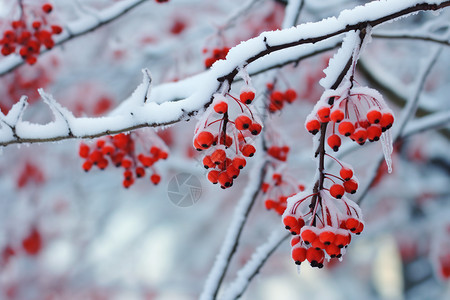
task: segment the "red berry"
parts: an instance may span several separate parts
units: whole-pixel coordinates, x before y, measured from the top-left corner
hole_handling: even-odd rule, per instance
[[[245,92],[241,92],[240,96],[240,100],[242,103],[249,104],[253,101],[255,97],[255,93],[252,91],[243,91]]]
[[[330,107],[326,106],[324,106],[319,109],[318,109],[317,113],[318,119],[319,117],[320,122],[325,123],[329,122],[330,118]]]
[[[249,128],[249,130],[252,134],[253,135],[257,135],[261,132],[262,128],[262,126],[258,123],[252,123]]]
[[[56,25],[52,25],[51,28],[53,33],[56,34],[60,34],[63,30],[61,26]]]
[[[233,181],[231,180],[233,179],[229,177],[231,176],[228,176],[227,172],[223,171],[225,172],[220,172],[218,176],[218,181],[221,185],[221,186],[226,188],[231,186]]]
[[[334,198],[341,199],[345,192],[345,190],[343,186],[339,184],[333,184],[330,188],[330,193]]]
[[[373,109],[369,111],[368,111],[366,115],[367,119],[370,124],[378,124],[381,120],[382,115],[380,111],[377,109]]]
[[[35,29],[39,29],[41,26],[41,22],[37,21],[35,21],[32,23],[32,27]]]
[[[337,234],[333,243],[340,248],[342,248],[349,244],[350,242],[351,237],[350,234]]]
[[[307,244],[309,244],[313,242],[317,237],[317,235],[310,229],[306,229],[301,232],[301,237],[303,241]]]
[[[340,249],[337,245],[333,244],[330,244],[326,246],[325,250],[330,257],[332,258],[339,257],[341,256]]]
[[[318,133],[320,129],[320,122],[316,119],[312,119],[306,123],[306,128],[308,131],[309,132],[314,135]]]
[[[87,172],[92,168],[93,164],[91,161],[88,160],[84,162],[82,166],[83,170],[86,172]]]
[[[356,192],[358,188],[358,184],[354,179],[350,179],[350,180],[344,182],[344,187],[346,192],[352,194],[356,193]]]
[[[235,125],[236,129],[241,130],[248,129],[252,123],[251,119],[245,115],[239,115],[235,120]]]
[[[224,114],[228,109],[228,104],[224,101],[222,101],[214,105],[214,109],[217,113],[221,114]]]
[[[81,143],[79,149],[79,156],[82,158],[87,158],[89,155],[90,150],[89,146],[83,143]]]
[[[326,245],[329,245],[334,242],[335,237],[336,235],[332,231],[326,230],[324,231],[322,231],[319,235],[319,240]]]
[[[357,128],[351,136],[351,138],[359,144],[363,146],[367,138],[367,132],[365,128],[360,127],[358,128]]]
[[[207,148],[211,146],[214,141],[215,137],[214,136],[211,132],[206,131],[202,131],[197,135],[196,139],[200,145],[204,148]]]
[[[23,249],[25,250],[27,254],[32,255],[37,255],[40,251],[42,247],[42,238],[40,233],[36,229],[32,229],[30,233],[22,242]]]
[[[144,177],[145,175],[145,169],[142,167],[137,167],[135,171],[136,173],[136,177],[139,178]]]
[[[295,262],[295,264],[299,265],[306,259],[306,255],[307,251],[305,248],[301,247],[297,247],[293,249],[291,254],[293,259]]]
[[[383,132],[387,130],[392,127],[394,121],[394,117],[393,116],[390,112],[385,112],[387,113],[383,113],[380,121],[380,125],[382,128],[382,130]]]
[[[341,178],[345,180],[346,181],[350,180],[353,176],[353,172],[352,169],[343,167],[342,169],[341,167],[340,174]],[[345,183],[344,186],[345,188]]]
[[[297,97],[297,95],[296,91],[292,89],[289,89],[285,91],[284,95],[284,99],[289,103],[293,103]]]
[[[239,169],[243,169],[245,167],[246,163],[246,162],[245,158],[241,157],[235,157],[232,162],[233,166]]]
[[[236,179],[239,176],[240,172],[241,171],[237,168],[236,168],[232,165],[228,165],[226,171],[229,177],[234,178],[232,179]]]
[[[161,178],[160,175],[156,174],[153,174],[150,178],[150,179],[154,185],[156,185],[160,182]]]
[[[46,3],[42,6],[42,10],[46,13],[50,13],[51,12],[53,8],[51,4],[47,3]]]
[[[345,224],[347,229],[353,232],[354,231],[358,228],[360,224],[359,220],[358,220],[354,218],[350,218],[346,220]]]
[[[349,121],[344,121],[339,124],[338,130],[340,134],[345,136],[349,136],[354,133],[355,128],[353,124]]]
[[[328,136],[327,142],[330,147],[331,148],[336,152],[338,151],[340,146],[341,146],[341,140],[339,136],[335,134]]]
[[[373,125],[367,128],[367,138],[368,138],[370,142],[377,141],[379,140],[382,133],[382,130],[380,126],[376,125]]]
[[[306,257],[307,259],[310,263],[312,267],[316,267],[321,268],[323,267],[324,256],[324,252],[321,250],[317,250],[316,248],[310,247],[312,248],[308,248],[306,252]]]
[[[217,184],[218,182],[218,177],[220,172],[217,170],[211,170],[210,172],[209,170],[208,177],[207,175],[209,181],[214,184]]]
[[[211,159],[214,164],[218,165],[222,163],[226,160],[226,154],[224,150],[220,149],[216,149],[211,155]]]
[[[243,156],[244,155],[246,157],[252,157],[256,151],[255,147],[249,144],[246,144],[240,149]]]
[[[335,109],[331,112],[330,117],[331,121],[338,123],[342,121],[343,120],[345,116],[344,117],[344,112],[340,109]]]

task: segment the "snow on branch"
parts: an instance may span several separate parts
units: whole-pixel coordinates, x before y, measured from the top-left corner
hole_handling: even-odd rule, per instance
[[[110,23],[146,1],[147,0],[123,0],[109,7],[98,13],[92,14],[94,13],[87,14],[81,18],[66,25],[63,31],[60,35],[55,37],[55,46],[62,45],[68,41],[93,31],[106,24]],[[18,55],[11,55],[1,61],[0,66],[0,76],[7,74],[26,62]],[[40,53],[41,54],[49,51],[52,49],[43,48]]]
[[[285,61],[307,57],[316,51],[336,45],[336,41],[329,42],[344,33],[378,25],[423,10],[438,10],[450,5],[450,1],[394,0],[386,1],[376,1],[343,12],[337,17],[329,18],[318,22],[302,24],[291,28],[263,33],[257,37],[241,43],[230,50],[225,60],[217,61],[210,70],[175,83],[168,83],[152,89],[152,93],[148,95],[148,79],[144,81],[128,99],[108,116],[97,118],[76,118],[66,113],[64,123],[59,119],[47,124],[34,124],[20,119],[14,126],[2,126],[0,130],[0,145],[4,146],[9,144],[57,141],[72,138],[91,138],[124,132],[144,127],[156,127],[173,124],[190,117],[209,105],[213,94],[226,82],[231,85],[241,67],[259,65],[252,72],[284,62],[270,59],[275,53],[285,51]],[[100,24],[107,22],[142,2],[137,0],[128,0],[119,3],[103,14],[104,18],[99,18],[97,25],[85,26],[72,26],[71,30],[72,34],[84,34]],[[68,130],[55,129],[60,125]],[[60,38],[71,39],[67,35]],[[0,116],[2,123],[4,118]]]

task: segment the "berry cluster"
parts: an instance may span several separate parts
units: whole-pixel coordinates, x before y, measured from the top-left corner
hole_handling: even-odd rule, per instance
[[[291,89],[287,89],[287,90],[283,92],[279,90],[274,89],[274,85],[270,83],[266,85],[270,93],[269,96],[269,102],[270,100],[268,107],[269,112],[273,113],[278,111],[282,109],[283,108],[285,103],[289,103],[290,104],[294,102],[297,98],[297,94],[295,90]]]
[[[235,97],[229,93],[225,94],[215,94],[212,105],[207,110],[203,117],[198,123],[195,132],[193,143],[194,147],[199,151],[207,150],[203,160],[203,164],[206,169],[211,169],[208,173],[208,180],[214,184],[219,183],[223,189],[231,187],[234,179],[238,177],[241,169],[245,167],[247,157],[252,157],[256,150],[254,146],[249,143],[250,138],[259,134],[262,129],[261,123],[257,118],[248,105],[251,104],[255,97],[255,91],[250,86],[246,85],[241,89],[239,98]],[[232,110],[229,106],[229,99],[237,104],[237,115],[234,119],[230,117]]]
[[[43,173],[40,168],[36,165],[30,162],[26,162],[20,173],[19,177],[17,179],[17,186],[18,188],[22,188],[29,184],[29,183],[33,182],[38,185],[43,183],[45,181],[45,177]]]
[[[302,184],[297,185],[294,183],[294,179],[289,177],[284,171],[282,176],[282,172],[275,172],[265,180],[261,187],[264,196],[263,197],[266,209],[273,210],[279,214],[279,216],[283,214],[287,206],[287,199],[292,196],[299,191],[302,192],[305,188]]]
[[[49,49],[53,48],[55,43],[53,39],[53,35],[60,34],[63,30],[61,26],[52,24],[49,23],[46,16],[52,12],[53,8],[51,4],[47,3],[41,7],[41,11],[37,12],[34,11],[29,14],[35,19],[31,20],[27,20],[27,17],[23,10],[20,19],[11,22],[11,27],[3,32],[3,37],[0,41],[2,55],[7,56],[13,53],[18,53],[28,64],[33,65],[37,60],[42,45]]]
[[[341,258],[345,251],[351,240],[351,234],[360,234],[364,228],[361,211],[357,205],[346,197],[337,198],[332,196],[330,192],[323,190],[321,192],[309,194],[301,193],[289,199],[288,208],[283,216],[283,222],[286,229],[290,231],[293,236],[291,242],[292,250],[291,254],[294,261],[297,265],[306,260],[314,267],[322,268],[325,259],[329,260],[333,258]],[[305,201],[311,197],[313,201]]]
[[[80,143],[79,153],[80,157],[85,159],[82,168],[87,172],[95,165],[102,171],[108,166],[110,162],[117,167],[124,168],[123,177],[124,175],[123,186],[128,189],[135,181],[135,177],[140,178],[144,177],[150,167],[152,175],[150,177],[151,182],[156,185],[160,182],[161,178],[153,166],[157,161],[167,159],[168,152],[163,142],[150,130],[142,130],[126,134],[121,133],[117,135],[98,139],[96,143],[91,147],[84,143]],[[142,149],[136,149],[138,145]]]
[[[383,133],[392,127],[394,120],[393,113],[387,106],[381,95],[375,90],[365,87],[357,87],[349,90],[345,88],[337,90],[329,90],[324,93],[312,112],[308,117],[305,125],[307,130],[314,135],[318,133],[322,123],[326,123],[331,122],[332,128],[332,134],[328,136],[327,142],[330,148],[337,152],[341,144],[341,137],[336,133],[336,129],[341,136],[349,137],[353,141],[362,145],[368,140],[371,142],[378,141]]]
[[[228,53],[230,49],[229,47],[223,47],[221,48],[214,48],[211,50],[209,50],[206,48],[203,49],[203,53],[206,54],[209,52],[210,52],[209,56],[205,59],[204,63],[206,68],[210,68],[217,60],[225,59],[225,58]]]

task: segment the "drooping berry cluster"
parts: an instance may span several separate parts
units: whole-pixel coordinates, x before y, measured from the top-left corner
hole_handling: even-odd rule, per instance
[[[60,34],[63,30],[61,26],[54,24],[50,24],[46,16],[51,13],[53,9],[52,4],[46,3],[41,7],[41,11],[32,11],[27,13],[23,6],[22,9],[21,19],[10,22],[11,27],[3,32],[3,37],[0,41],[2,55],[7,56],[13,53],[19,54],[28,64],[32,65],[36,62],[42,46],[48,49],[54,48],[55,43],[53,39],[53,35]]]
[[[161,177],[154,168],[154,164],[160,160],[165,160],[168,156],[168,152],[163,142],[158,138],[154,132],[149,129],[144,129],[128,134],[121,133],[117,135],[98,139],[96,143],[91,147],[84,143],[80,143],[79,156],[85,159],[82,167],[87,173],[93,166],[97,166],[100,170],[104,170],[111,162],[114,166],[124,168],[123,177],[123,187],[128,188],[135,183],[135,178],[140,178],[145,177],[146,173],[151,172],[150,181],[156,185],[160,182]]]
[[[208,54],[209,56],[205,59],[204,63],[206,68],[210,68],[217,60],[225,59],[226,55],[227,55],[230,49],[229,47],[224,47],[220,48],[216,47],[217,48],[210,49],[204,48],[203,51],[204,54]]]
[[[266,84],[267,88],[270,94],[269,95],[269,101],[268,108],[269,112],[273,113],[278,111],[282,109],[283,108],[285,103],[289,103],[290,104],[294,102],[297,98],[297,94],[295,90],[293,89],[288,89],[283,92],[279,90],[274,89],[274,85],[272,84]]]
[[[360,234],[364,228],[361,211],[357,205],[345,196],[338,198],[332,196],[330,192],[323,190],[321,192],[304,195],[308,193],[301,193],[289,199],[288,207],[283,216],[283,222],[286,229],[290,231],[293,236],[291,242],[292,250],[291,254],[295,263],[299,265],[306,260],[314,267],[322,268],[325,259],[341,258],[345,253],[347,247],[351,240],[351,234]],[[313,201],[306,201],[311,198]]]
[[[305,125],[307,130],[314,135],[319,132],[322,123],[326,123],[331,122],[332,132],[327,139],[327,144],[336,152],[341,145],[341,136],[349,137],[353,141],[362,145],[368,140],[371,142],[378,141],[383,133],[392,127],[394,121],[394,117],[392,111],[387,106],[381,95],[375,90],[365,87],[356,87],[349,89],[343,88],[336,90],[329,90],[324,93],[312,112],[308,117]]]
[[[283,214],[287,206],[287,199],[295,194],[300,191],[301,193],[305,189],[304,185],[300,184],[295,184],[295,180],[286,174],[286,172],[275,172],[267,177],[261,187],[263,193],[263,197],[265,206],[267,210],[273,210],[280,215]]]
[[[196,128],[193,143],[194,147],[199,151],[206,150],[203,160],[203,164],[206,169],[211,169],[208,173],[208,180],[214,184],[219,183],[223,189],[231,187],[234,179],[238,177],[241,169],[245,167],[247,157],[252,157],[256,150],[254,146],[249,143],[253,137],[257,135],[261,132],[262,128],[261,122],[253,112],[249,106],[255,98],[255,90],[248,85],[246,85],[241,89],[239,98],[228,93],[224,94],[215,94],[212,105],[208,108],[203,117],[198,123]],[[234,102],[238,108],[233,111],[229,104],[229,101]],[[229,115],[233,113],[238,114],[234,119]]]

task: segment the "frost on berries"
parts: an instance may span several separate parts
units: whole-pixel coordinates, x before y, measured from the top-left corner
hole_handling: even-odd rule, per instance
[[[8,28],[3,31],[3,36],[0,41],[1,51],[2,55],[7,56],[14,53],[19,54],[28,64],[32,65],[36,63],[37,57],[41,51],[41,47],[43,46],[47,49],[52,49],[55,44],[52,36],[60,34],[63,30],[61,26],[52,23],[52,21],[49,15],[53,10],[53,6],[49,3],[45,3],[37,10],[25,5],[22,5],[22,12],[19,19],[11,21]]]
[[[145,128],[126,134],[122,133],[112,136],[97,139],[95,143],[91,146],[85,143],[81,143],[79,149],[79,156],[85,160],[82,167],[87,173],[94,165],[101,170],[106,169],[111,164],[118,168],[120,167],[124,169],[123,176],[123,187],[128,188],[134,184],[136,178],[143,178],[150,173],[149,179],[155,186],[160,182],[161,178],[154,166],[160,160],[164,160],[168,158],[168,148],[152,129]]]
[[[241,170],[245,167],[247,158],[253,156],[256,151],[255,147],[251,144],[253,137],[259,135],[262,129],[262,122],[252,109],[251,105],[255,97],[255,90],[250,84],[250,79],[246,78],[246,83],[241,89],[238,97],[228,93],[216,93],[213,97],[212,105],[208,107],[196,126],[193,142],[194,148],[198,151],[203,151],[203,165],[208,171],[207,179],[214,184],[219,183],[222,189],[231,187],[234,181],[239,175]]]

